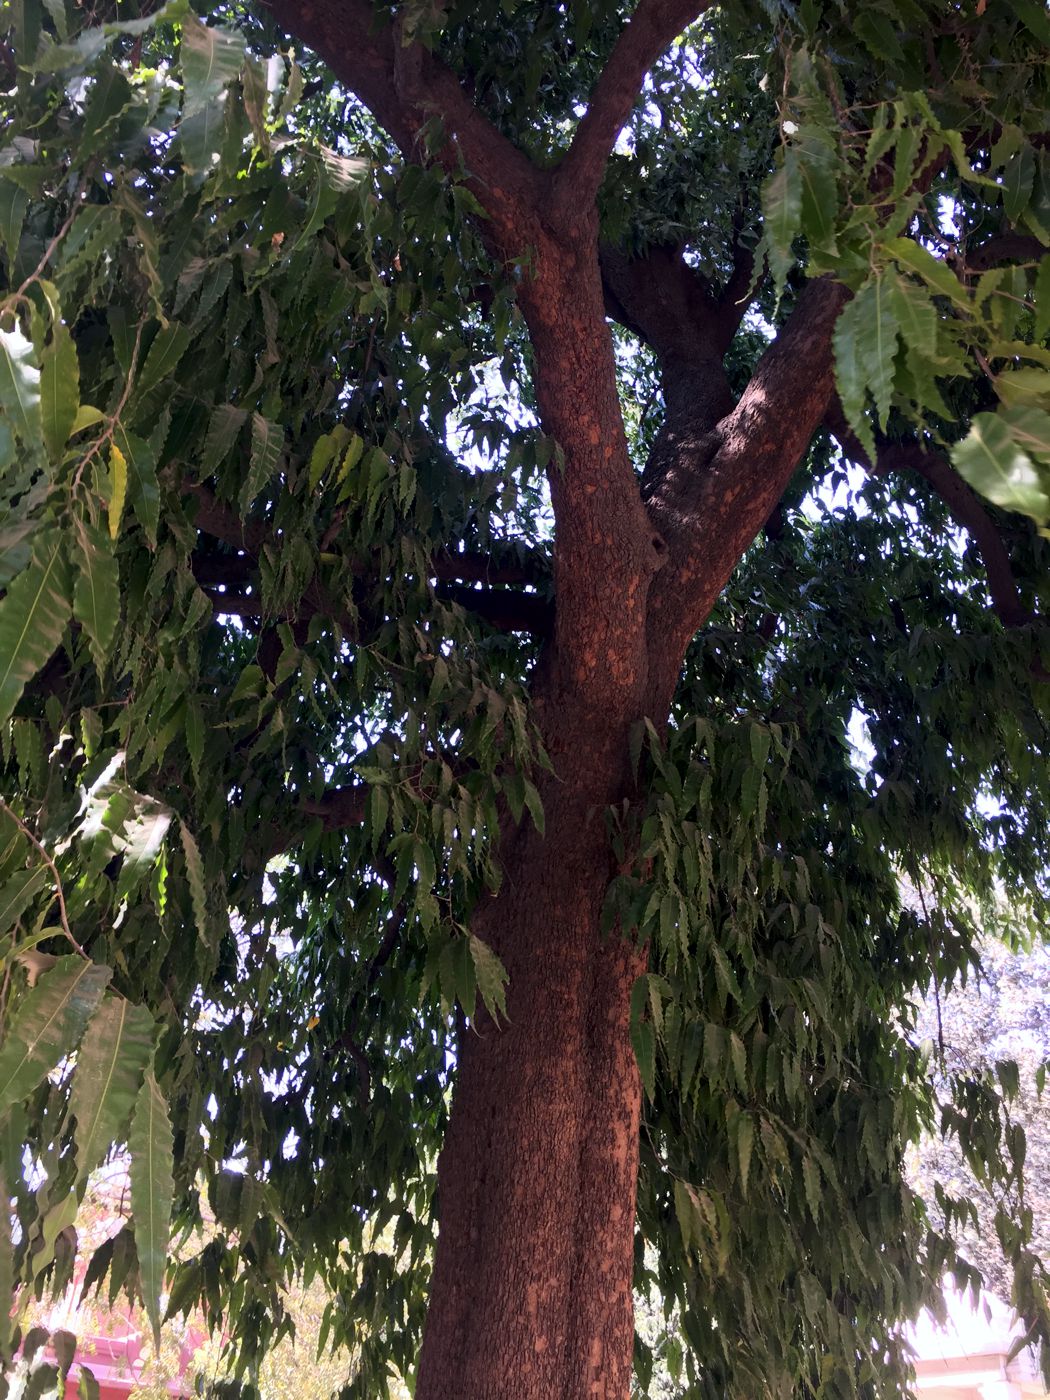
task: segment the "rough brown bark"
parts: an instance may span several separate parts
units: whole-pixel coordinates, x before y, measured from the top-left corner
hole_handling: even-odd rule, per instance
[[[644,966],[644,953],[619,933],[600,933],[600,910],[610,867],[599,793],[566,774],[569,781],[547,783],[547,839],[525,828],[507,841],[505,886],[477,915],[476,931],[499,951],[509,973],[509,1025],[467,1030],[461,1044],[451,1124],[439,1165],[440,1231],[416,1397],[422,1400],[625,1400],[629,1390],[633,1345],[632,1283],[634,1211],[641,1091],[629,1034],[630,989]]]

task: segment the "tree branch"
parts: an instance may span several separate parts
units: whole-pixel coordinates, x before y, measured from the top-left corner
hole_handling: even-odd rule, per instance
[[[708,8],[712,0],[641,0],[616,42],[609,59],[595,85],[586,112],[555,175],[556,200],[565,206],[564,212],[590,205],[597,193],[610,154],[640,92],[645,77],[652,65],[682,30]]]
[[[499,630],[548,634],[552,626],[553,604],[536,594],[519,594],[466,587],[467,582],[479,581],[494,585],[535,584],[545,580],[544,560],[527,558],[501,563],[480,552],[441,550],[431,560],[432,578],[447,586],[438,588],[440,596],[449,597]],[[243,552],[234,556],[196,552],[190,560],[194,576],[218,613],[249,618],[261,618],[271,615],[259,593],[245,591],[252,581],[260,551],[269,543],[277,543],[264,523],[244,523],[234,510],[219,502],[207,486],[187,483],[183,488],[197,500],[195,525],[203,532]],[[356,629],[351,614],[316,581],[308,587],[297,611],[282,618],[289,622],[304,622],[316,615],[332,616],[351,635]],[[361,561],[347,560],[346,569],[355,578],[363,577],[366,569]]]
[[[432,117],[442,119],[445,138],[437,159],[450,172],[465,167],[471,188],[492,221],[499,241],[511,256],[523,252],[529,241],[529,228],[542,201],[547,178],[474,105],[454,73],[419,43],[401,44],[399,30],[379,16],[368,0],[263,0],[280,25],[311,47],[381,123],[407,158],[427,161],[420,136]]]
[[[296,808],[300,819],[293,827],[292,820],[274,826],[263,848],[264,862],[287,852],[301,840],[312,819],[320,818],[324,832],[333,832],[364,823],[370,789],[365,783],[352,783],[345,786],[330,789],[319,798],[302,800]]]
[[[828,424],[849,459],[871,471],[882,473],[910,470],[923,477],[945,503],[953,519],[968,532],[980,551],[985,567],[993,608],[1005,627],[1029,625],[1036,617],[1022,605],[1005,545],[994,522],[977,495],[956,471],[946,457],[922,446],[918,441],[893,443],[884,439],[877,443],[877,458],[874,465],[848,425],[836,399],[827,414]]]
[[[943,455],[925,450],[918,444],[888,444],[879,450],[876,469],[880,471],[912,470],[923,477],[944,501],[956,522],[967,530],[979,548],[986,570],[989,591],[996,613],[1006,627],[1026,625],[1034,621],[1034,615],[1022,605],[1005,545],[994,523],[977,496]]]
[[[538,637],[551,635],[554,622],[554,606],[552,601],[537,594],[479,589],[463,584],[438,584],[438,596],[449,600],[480,617],[496,630],[507,632],[522,631]]]
[[[1005,262],[1020,261],[1038,261],[1049,251],[1035,237],[1014,232],[1006,232],[991,237],[967,252],[959,261],[962,270],[970,272],[984,272]]]
[[[704,438],[667,458],[667,464],[649,488],[649,510],[669,545],[670,565],[656,580],[649,627],[684,645],[704,621],[743,554],[771,514],[826,411],[833,387],[831,337],[834,324],[850,293],[842,286],[822,276],[807,283],[789,318],[761,359],[736,407]]]

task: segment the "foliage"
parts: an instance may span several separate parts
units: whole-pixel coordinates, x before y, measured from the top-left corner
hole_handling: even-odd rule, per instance
[[[86,1177],[113,1143],[130,1147],[133,1226],[100,1245],[88,1273],[141,1296],[153,1322],[199,1308],[235,1348],[246,1395],[267,1352],[292,1333],[284,1287],[321,1278],[330,1296],[319,1338],[353,1354],[347,1395],[374,1397],[414,1368],[430,1274],[436,1158],[445,1130],[457,1035],[507,1016],[504,967],[469,925],[476,900],[499,887],[498,832],[544,821],[536,780],[548,767],[528,686],[551,621],[553,582],[546,471],[563,471],[559,448],[538,427],[533,358],[517,301],[528,259],[500,265],[469,172],[433,162],[440,122],[405,161],[363,108],[253,7],[95,7],[21,0],[10,9],[0,195],[3,296],[0,330],[0,905],[5,973],[0,1172],[15,1207],[14,1239],[0,1239],[0,1274],[23,1295],[68,1283]],[[860,486],[820,429],[765,538],[747,554],[688,654],[670,716],[635,725],[637,797],[606,814],[617,865],[606,922],[650,944],[650,971],[635,987],[632,1034],[645,1090],[636,1279],[682,1321],[670,1365],[690,1394],[889,1394],[905,1383],[895,1322],[930,1298],[968,1212],[929,1210],[904,1175],[904,1153],[938,1108],[909,1007],[915,988],[951,983],[971,962],[977,931],[968,898],[1002,892],[1037,933],[1047,916],[1047,691],[1039,626],[1048,548],[1033,527],[1050,521],[1048,167],[1044,14],[1034,0],[982,24],[983,7],[888,0],[859,16],[810,0],[798,6],[732,4],[704,15],[654,68],[601,189],[603,237],[634,256],[673,245],[713,285],[743,269],[754,303],[725,358],[737,392],[813,277],[832,273],[852,292],[834,331],[842,448],[873,471]],[[619,5],[481,5],[403,8],[476,92],[479,107],[538,162],[552,165],[622,22]],[[666,365],[639,345],[629,320],[617,339],[625,414],[639,468],[655,445]],[[960,522],[923,478],[889,470],[884,453],[906,439],[945,453],[990,503]],[[1050,1337],[1045,1272],[1023,1216],[1005,1233],[1019,1307]],[[973,520],[1008,542],[1020,617],[1008,628],[990,607]],[[974,1154],[1001,1110],[997,1089],[966,1098],[949,1125]],[[845,734],[855,711],[867,716],[875,761],[858,774]],[[990,1184],[1015,1182],[1017,1164],[994,1143],[983,1163]],[[929,913],[901,905],[903,874],[936,891]],[[169,1215],[191,1248],[164,1274]],[[643,1339],[635,1358],[643,1389],[653,1362]],[[988,244],[1021,238],[994,266]]]
[[[924,1005],[917,1029],[925,1034],[943,1108],[945,1132],[932,1134],[912,1152],[911,1177],[927,1199],[946,1193],[946,1208],[970,1213],[964,1253],[979,1267],[992,1288],[1009,1297],[1012,1283],[999,1238],[1000,1230],[1009,1243],[1017,1217],[1031,1211],[1032,1249],[1044,1262],[1050,1257],[1050,1216],[1044,1191],[1050,1157],[1045,1107],[1045,1067],[1050,1049],[1046,1019],[1048,968],[1045,948],[1015,950],[989,939],[981,946],[979,970],[964,983]],[[964,1082],[969,1103],[1000,1099],[998,1132],[1011,1160],[1024,1168],[1000,1181],[986,1174],[984,1160],[999,1144],[982,1142],[982,1150],[967,1158],[968,1133],[957,1131],[957,1101]]]

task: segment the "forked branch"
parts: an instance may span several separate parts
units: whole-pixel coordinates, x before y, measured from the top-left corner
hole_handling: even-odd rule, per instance
[[[567,208],[588,206],[596,195],[610,154],[638,96],[648,70],[683,29],[707,9],[712,0],[641,0],[619,37],[607,63],[595,85],[585,114],[554,179],[558,198]]]

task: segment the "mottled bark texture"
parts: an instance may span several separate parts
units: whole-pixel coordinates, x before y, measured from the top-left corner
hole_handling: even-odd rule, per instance
[[[492,127],[434,54],[401,45],[393,27],[379,25],[367,0],[269,0],[279,22],[319,51],[414,159],[416,132],[438,112],[450,139],[437,159],[468,172],[488,217],[478,225],[494,254],[529,268],[518,295],[532,341],[540,417],[565,458],[549,474],[555,526],[553,627],[520,622],[546,637],[531,696],[555,773],[542,782],[546,836],[525,825],[504,835],[502,890],[476,912],[476,931],[497,950],[509,973],[509,1025],[468,1028],[461,1043],[451,1124],[439,1165],[439,1234],[428,1321],[416,1389],[419,1400],[627,1400],[634,1342],[631,1285],[641,1089],[629,1037],[630,991],[646,960],[628,930],[601,933],[600,912],[613,865],[604,820],[609,805],[631,795],[627,735],[642,716],[664,724],[686,647],[776,504],[828,407],[832,376],[830,336],[846,293],[826,279],[811,283],[737,402],[730,391],[721,360],[738,326],[752,270],[745,252],[724,288],[699,279],[672,247],[633,261],[600,245],[595,198],[612,145],[653,60],[705,6],[695,0],[642,0],[626,25],[561,166],[541,171]],[[640,478],[628,455],[607,315],[619,320],[653,348],[664,375],[666,417],[650,462]]]

